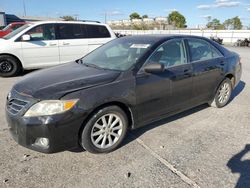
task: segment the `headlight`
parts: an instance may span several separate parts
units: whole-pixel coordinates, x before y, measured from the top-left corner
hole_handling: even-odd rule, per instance
[[[76,104],[78,100],[46,100],[39,102],[35,104],[25,113],[24,117],[28,117],[43,116],[58,114],[66,111],[70,109]]]

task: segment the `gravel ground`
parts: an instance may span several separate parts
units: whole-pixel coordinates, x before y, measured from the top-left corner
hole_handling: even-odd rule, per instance
[[[131,132],[121,148],[112,153],[104,155],[94,155],[83,151],[73,152],[67,151],[55,154],[51,154],[47,155],[32,151],[17,145],[9,135],[4,115],[4,108],[6,95],[12,86],[19,78],[0,78],[0,84],[1,88],[0,99],[0,187],[97,187],[217,187],[250,187],[250,142],[250,90],[249,86],[250,82],[250,48],[235,48],[231,47],[231,49],[237,52],[241,55],[243,64],[243,73],[242,80],[233,93],[233,98],[229,105],[221,109],[210,108],[205,105],[192,109],[172,117]]]

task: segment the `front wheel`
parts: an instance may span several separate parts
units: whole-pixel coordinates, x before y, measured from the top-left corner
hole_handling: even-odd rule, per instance
[[[116,149],[121,143],[125,137],[128,125],[128,121],[127,116],[122,109],[117,106],[110,106],[99,110],[89,119],[86,125],[81,134],[81,139],[80,143],[84,149],[92,153],[107,153],[112,151]]]
[[[20,64],[19,60],[14,57],[7,55],[3,55],[1,56],[0,57],[0,76],[3,77],[9,77],[18,75],[21,71],[22,69],[21,62]]]
[[[209,103],[209,105],[213,107],[220,108],[224,107],[229,102],[232,92],[233,89],[231,80],[228,78],[226,78],[220,85],[217,90],[214,98],[212,102]]]

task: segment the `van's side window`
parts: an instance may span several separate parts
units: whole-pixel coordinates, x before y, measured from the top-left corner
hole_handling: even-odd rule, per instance
[[[53,24],[46,24],[44,25],[40,25],[33,28],[26,33],[26,34],[30,35],[32,41],[50,40],[55,40],[55,29]]]
[[[95,25],[85,25],[86,29],[86,30],[88,33],[88,38],[107,38],[111,37],[110,33],[106,27],[105,26]]]
[[[86,35],[85,28],[84,29],[83,24],[58,24],[57,27],[58,39],[80,39],[87,38],[87,33]]]

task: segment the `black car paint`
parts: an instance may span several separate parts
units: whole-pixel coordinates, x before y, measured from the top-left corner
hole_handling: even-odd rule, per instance
[[[47,99],[57,99],[66,94],[75,91],[84,89],[102,84],[109,83],[115,80],[119,76],[120,72],[93,68],[80,65],[75,62],[71,62],[66,64],[35,72],[30,74],[26,76],[14,86],[14,89],[38,99],[46,100]]]
[[[230,52],[212,41],[200,37],[182,36],[146,36],[156,42],[133,68],[127,71],[123,72],[99,69],[83,65],[73,62],[63,65],[45,70],[35,72],[26,76],[12,88],[11,95],[31,101],[27,107],[17,115],[12,115],[6,109],[6,115],[10,130],[13,136],[18,143],[26,147],[42,152],[51,153],[71,148],[78,146],[78,134],[92,113],[97,109],[103,106],[113,104],[118,105],[125,109],[126,113],[131,116],[130,121],[132,129],[140,127],[149,123],[204,103],[212,99],[219,84],[224,79],[226,75],[231,74],[236,77],[236,84],[238,83],[241,75],[241,68],[237,68],[239,60],[238,55]],[[216,47],[223,54],[223,58],[212,59],[213,61],[190,63],[170,68],[161,73],[155,74],[147,73],[143,71],[143,67],[146,61],[155,49],[164,42],[174,38],[181,38],[184,40],[188,38],[196,38],[205,40]],[[39,101],[49,99],[79,99],[77,105],[71,110],[66,113],[50,116],[26,118],[22,116],[30,106]],[[36,137],[41,137],[43,136],[50,138],[52,145],[47,149],[36,148],[32,144]],[[136,36],[139,37],[147,37],[145,36]]]

